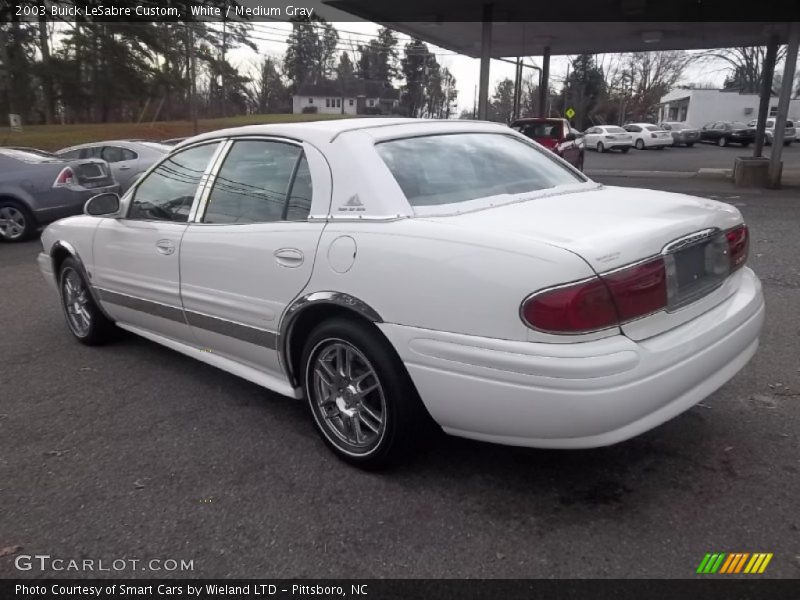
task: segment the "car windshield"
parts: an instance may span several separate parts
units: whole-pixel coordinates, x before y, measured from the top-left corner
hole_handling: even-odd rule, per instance
[[[486,133],[461,133],[457,134],[435,135],[388,141],[377,144],[376,148],[412,206],[429,206],[462,202],[502,194],[516,194],[585,182],[585,178],[563,166],[549,155],[527,143],[510,135]]]
[[[520,123],[512,127],[525,135],[532,138],[549,138],[547,137],[557,138],[561,135],[562,129],[562,124],[558,121],[545,121],[539,122]]]
[[[22,148],[0,148],[0,155],[10,158],[29,163],[39,163],[62,162],[64,160],[50,153],[34,149]]]
[[[620,127],[614,126],[608,126],[610,127],[605,127],[605,131],[608,133],[627,133],[627,131]]]

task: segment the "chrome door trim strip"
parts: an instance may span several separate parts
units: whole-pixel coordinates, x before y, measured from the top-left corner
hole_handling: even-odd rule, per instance
[[[228,152],[233,143],[230,139],[224,139],[222,138],[218,140],[219,146],[210,160],[201,178],[193,204],[187,219],[187,223],[192,223],[201,218],[205,212],[206,204],[217,175],[218,169],[222,161]]]
[[[101,299],[106,302],[184,324],[211,332],[270,349],[276,349],[278,335],[274,332],[216,317],[132,296],[98,288]]]

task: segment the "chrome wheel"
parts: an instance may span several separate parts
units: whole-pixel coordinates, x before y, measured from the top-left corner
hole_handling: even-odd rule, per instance
[[[86,337],[91,329],[92,321],[89,293],[80,275],[74,269],[67,267],[62,274],[61,295],[69,326],[75,335],[79,337]]]
[[[352,344],[340,339],[327,339],[318,343],[312,351],[307,369],[307,388],[311,408],[317,421],[326,437],[341,450],[351,455],[365,455],[378,446],[386,431],[386,401],[381,383],[374,368],[364,354]]]
[[[13,206],[4,206],[0,208],[0,236],[9,240],[15,240],[20,238],[25,234],[27,227],[27,222],[25,214],[20,210]]]

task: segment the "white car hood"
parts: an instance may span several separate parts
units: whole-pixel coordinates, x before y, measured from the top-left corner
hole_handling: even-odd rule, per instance
[[[504,233],[509,245],[527,237],[577,253],[599,273],[660,253],[666,244],[684,235],[710,227],[728,228],[742,222],[741,214],[735,207],[716,201],[680,194],[633,188],[601,186],[584,191],[542,196],[458,215],[435,217],[429,220],[462,227],[488,229]]]

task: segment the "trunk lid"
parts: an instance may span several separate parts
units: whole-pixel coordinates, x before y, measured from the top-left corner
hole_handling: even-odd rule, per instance
[[[523,201],[458,215],[432,218],[437,222],[463,227],[501,232],[509,244],[524,244],[525,239],[534,239],[572,252],[580,256],[599,274],[660,254],[665,246],[689,235],[715,228],[725,230],[742,223],[741,213],[734,207],[717,201],[680,194],[640,189],[601,186],[587,191],[564,193],[551,193]],[[718,286],[704,290],[702,295],[693,299],[694,309],[683,308],[671,313],[663,311],[622,326],[623,332],[635,339],[642,339],[679,325],[697,315],[698,306],[703,312],[724,300],[732,291],[729,286]],[[695,269],[697,258],[689,251],[683,259],[687,269]]]
[[[66,165],[72,169],[76,176],[78,185],[88,189],[91,189],[110,186],[114,184],[115,180],[108,164],[103,159],[82,159],[68,161]]]

